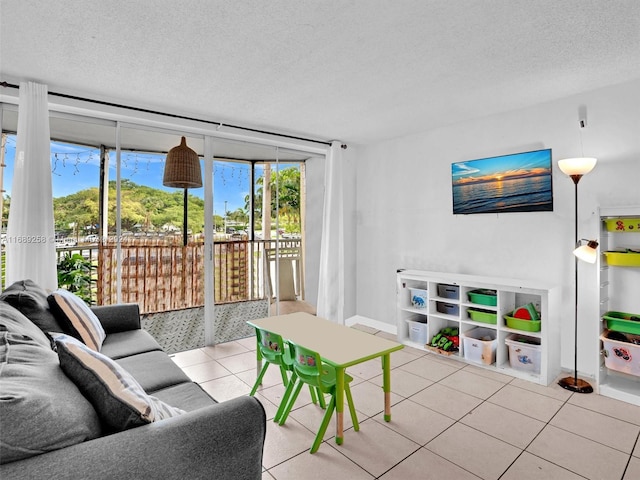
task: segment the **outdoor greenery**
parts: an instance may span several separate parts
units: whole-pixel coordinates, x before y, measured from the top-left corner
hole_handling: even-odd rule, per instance
[[[8,219],[9,209],[11,201],[11,196],[9,195],[3,195],[2,215],[2,219]]]
[[[123,231],[162,231],[181,230],[183,219],[183,191],[178,189],[170,192],[152,187],[137,184],[125,178],[121,183],[121,223]],[[54,198],[54,211],[55,229],[71,236],[82,236],[96,232],[99,221],[99,187],[91,187],[63,197]],[[300,233],[300,170],[294,166],[278,171],[271,171],[271,218],[275,220],[277,203],[280,225],[286,232]],[[188,194],[188,228],[194,233],[202,233],[204,225],[204,199]],[[227,220],[236,225],[247,225],[249,221],[249,194],[245,198],[245,207],[225,212]],[[257,186],[254,202],[254,212],[257,230],[261,230],[262,202],[264,180],[261,176],[256,182]],[[109,181],[109,231],[115,231],[116,208],[116,181]],[[217,231],[223,231],[224,216],[214,215],[214,224]],[[8,218],[10,195],[5,195],[3,204],[4,218]],[[278,199],[276,199],[276,183],[278,183]]]
[[[275,219],[276,215],[276,205],[280,218],[280,226],[286,231],[292,233],[300,233],[301,228],[300,215],[300,170],[295,167],[290,167],[277,172],[272,169],[270,178],[271,196],[271,218]],[[264,177],[259,177],[256,182],[257,186],[254,202],[255,200],[255,205],[254,209],[257,222],[259,223],[262,216],[262,203],[264,187]],[[249,210],[249,195],[245,199],[245,209]],[[276,190],[276,184],[279,186]]]
[[[121,181],[121,221],[122,229],[126,231],[160,231],[168,229],[181,229],[183,214],[183,190],[170,192],[146,186],[139,185],[126,179]],[[97,225],[99,221],[99,191],[97,187],[92,187],[67,196],[54,199],[55,225],[56,230],[67,231],[78,226],[83,230],[86,226]],[[201,232],[203,228],[204,206],[203,200],[189,194],[188,199],[188,214],[189,228],[196,233]],[[116,206],[116,181],[109,181],[109,227],[111,231],[115,230]]]
[[[92,289],[95,282],[94,275],[95,266],[92,261],[84,257],[79,253],[67,253],[59,258],[57,268],[58,286],[74,293],[89,305],[93,304],[92,293]]]

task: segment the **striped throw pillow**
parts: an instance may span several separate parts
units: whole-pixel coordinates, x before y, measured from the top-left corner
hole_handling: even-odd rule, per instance
[[[99,352],[106,337],[106,334],[98,318],[84,301],[73,293],[63,289],[58,289],[49,295],[48,300],[51,309],[60,323],[72,334],[83,341],[87,346]]]
[[[111,431],[121,431],[185,413],[183,410],[171,406],[153,396],[147,394],[133,376],[113,360],[91,349],[73,337],[63,334],[52,334],[56,345],[61,368],[65,373],[92,404],[103,424]]]

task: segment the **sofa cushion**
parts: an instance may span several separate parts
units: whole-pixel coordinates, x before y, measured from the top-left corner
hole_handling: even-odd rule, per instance
[[[74,338],[61,334],[54,337],[62,369],[92,403],[104,425],[112,431],[120,431],[157,421],[184,413],[184,411],[173,407],[152,396],[147,395],[133,376],[114,361],[90,348]]]
[[[191,411],[206,407],[218,403],[201,388],[197,383],[189,382],[177,385],[153,392],[154,396],[169,404],[186,411]]]
[[[34,325],[19,312],[10,306],[0,302],[0,364],[10,363],[15,364],[32,364],[36,365],[48,363],[58,364],[57,356],[53,350],[47,337]]]
[[[44,332],[60,332],[64,331],[61,325],[59,324],[54,315],[50,310],[47,299],[48,293],[34,282],[29,279],[15,282],[4,290],[0,295],[0,299],[15,307]]]
[[[96,351],[100,351],[106,335],[104,330],[99,320],[95,314],[83,300],[71,292],[63,289],[59,289],[49,295],[47,299],[51,309],[60,323],[65,327],[65,331],[72,333],[75,337],[80,339],[89,347]]]
[[[57,356],[48,345],[44,345],[26,335],[10,331],[11,325],[4,318],[0,327],[0,418],[2,439],[0,443],[0,463],[6,463],[54,450],[95,438],[101,434],[100,422],[93,407],[61,370]]]
[[[46,347],[28,336],[7,331],[5,325],[0,324],[0,368],[3,363],[25,364],[58,363],[56,354],[50,347]]]
[[[49,350],[51,350],[50,341],[43,331],[39,328],[18,310],[4,301],[0,301],[0,328],[5,331],[25,336]]]
[[[108,334],[102,346],[100,352],[113,359],[117,359],[151,351],[159,351],[163,349],[154,338],[146,330],[139,329],[122,332]]]
[[[146,392],[152,393],[158,390],[182,383],[191,381],[189,377],[175,364],[167,354],[161,351],[152,351],[118,359],[116,362],[133,375]]]
[[[101,323],[107,334],[122,332],[133,330],[137,330],[141,328],[141,323],[139,305],[136,303],[124,303],[120,304],[102,305],[97,306],[95,305],[91,307],[92,310],[100,320]]]

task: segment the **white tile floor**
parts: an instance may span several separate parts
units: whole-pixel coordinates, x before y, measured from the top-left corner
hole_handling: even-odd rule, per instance
[[[272,420],[284,390],[278,368],[270,367],[256,396],[264,404],[268,420],[263,462],[263,480],[338,479],[492,479],[511,480],[546,479],[640,480],[640,407],[593,394],[573,394],[554,384],[545,387],[411,348],[392,353],[392,421],[386,423],[382,416],[383,398],[381,390],[382,380],[379,359],[347,370],[353,378],[352,391],[361,427],[359,432],[353,431],[349,416],[345,414],[345,436],[343,445],[337,445],[333,438],[335,425],[332,420],[319,451],[312,455],[308,452],[324,412],[311,402],[309,392],[304,388],[285,426],[278,426]],[[248,394],[256,378],[255,337],[175,354],[174,361],[195,381],[219,401]],[[372,334],[394,337],[365,327],[357,327]]]

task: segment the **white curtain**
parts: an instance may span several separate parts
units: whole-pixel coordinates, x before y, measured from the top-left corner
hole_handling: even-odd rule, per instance
[[[317,305],[317,315],[344,325],[344,223],[342,157],[341,142],[333,141],[325,161],[325,182],[322,237],[321,244],[319,282]]]
[[[30,82],[22,82],[20,86],[18,124],[10,209],[7,230],[6,257],[6,286],[18,280],[31,279],[46,290],[55,290],[57,286],[56,257],[54,233],[52,185],[50,151],[50,135],[47,92],[47,86]]]

